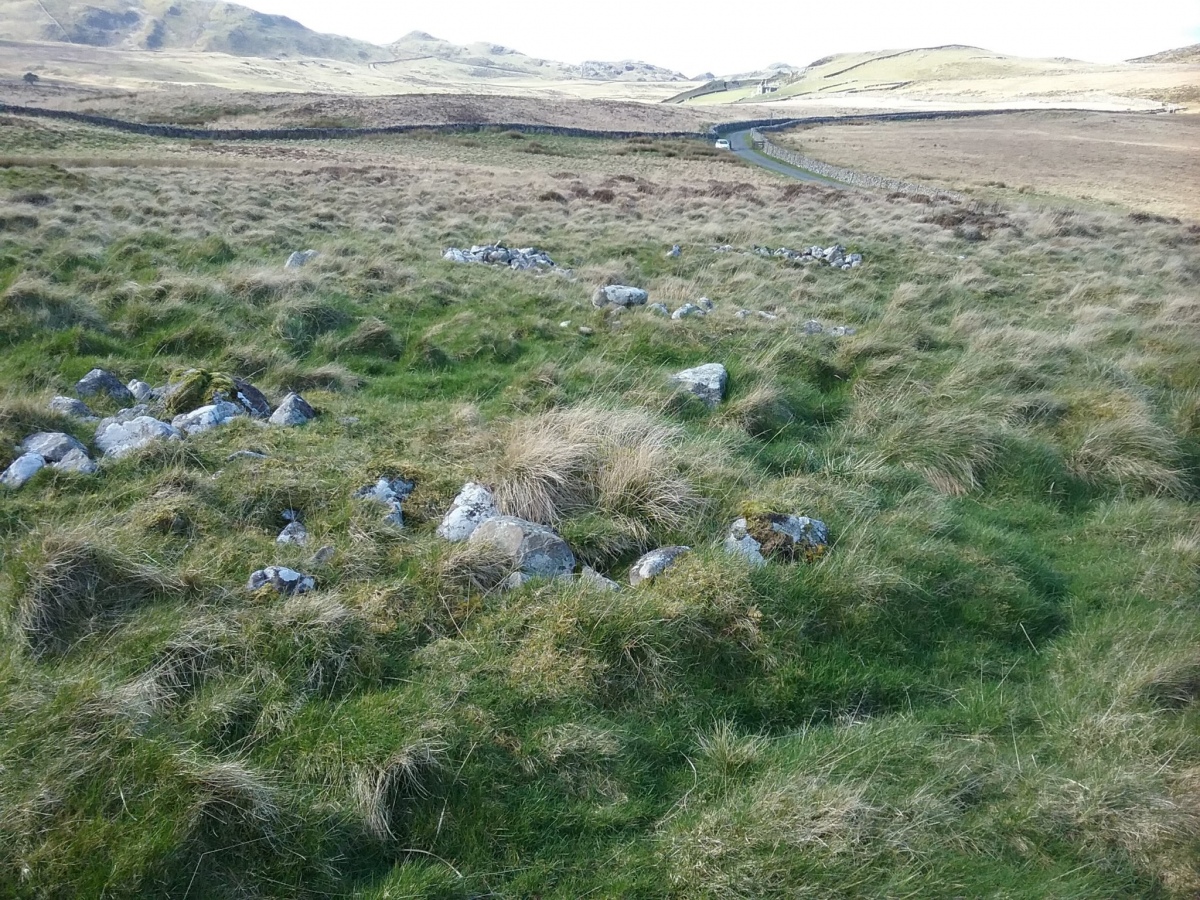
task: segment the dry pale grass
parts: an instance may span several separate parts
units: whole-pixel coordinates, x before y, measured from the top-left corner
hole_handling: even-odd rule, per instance
[[[511,424],[503,436],[495,481],[498,506],[507,513],[545,524],[556,524],[569,517],[595,510],[639,524],[644,528],[678,529],[701,504],[701,499],[683,474],[683,431],[641,411],[580,407],[550,412]]]
[[[783,137],[818,159],[862,171],[961,189],[1025,190],[1079,199],[1113,203],[1135,210],[1194,219],[1200,218],[1200,117],[1133,115],[1105,113],[1028,113],[960,120],[820,126]]]

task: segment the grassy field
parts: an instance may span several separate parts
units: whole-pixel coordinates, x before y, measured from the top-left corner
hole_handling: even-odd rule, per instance
[[[1200,889],[1200,272],[1198,228],[1119,210],[1078,209],[1035,195],[961,205],[825,190],[776,179],[699,143],[599,142],[489,134],[293,144],[183,144],[10,118],[0,125],[0,457],[33,431],[63,429],[90,443],[92,428],[47,411],[92,366],[159,385],[187,366],[247,377],[274,399],[300,389],[320,415],[301,429],[262,428],[248,420],[108,463],[91,479],[47,470],[0,498],[0,891],[12,897],[710,898],[1193,898]],[[536,582],[501,593],[494,568],[433,532],[465,480],[492,483],[512,513],[541,512],[585,562],[620,581],[643,549],[683,542],[695,551],[657,581],[609,594],[581,582]],[[727,526],[747,506],[821,517],[834,538],[823,559],[750,568],[718,549]],[[547,250],[573,277],[447,263],[443,248],[497,240]],[[670,307],[707,295],[717,308],[703,320],[596,311],[588,299],[607,280],[639,285]],[[863,267],[845,272],[709,248],[840,243],[866,257]],[[729,395],[713,411],[672,391],[669,374],[708,361],[729,368]],[[352,494],[381,475],[415,479],[401,529]],[[274,562],[314,575],[317,591],[291,600],[245,590],[250,572]],[[304,515],[310,547],[275,544],[288,508]],[[804,334],[811,318],[858,329],[852,338]],[[320,255],[303,270],[284,272],[286,254],[312,246]],[[741,307],[779,316],[736,318]]]
[[[1007,201],[1018,199],[1017,193],[1056,196],[1064,200],[1138,210],[1200,222],[1200,117],[1175,115],[1121,115],[1081,112],[1028,113],[960,120],[833,125],[802,129],[780,135],[777,142],[800,149],[820,160],[863,171],[991,195]]]

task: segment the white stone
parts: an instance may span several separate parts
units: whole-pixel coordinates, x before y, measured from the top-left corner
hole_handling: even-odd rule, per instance
[[[73,451],[80,451],[87,455],[87,448],[79,441],[70,435],[59,432],[41,432],[28,437],[21,443],[20,448],[23,453],[34,453],[43,457],[47,463],[54,463],[61,460]]]
[[[178,429],[169,424],[145,415],[141,415],[128,420],[110,419],[101,422],[96,434],[95,443],[104,455],[115,458],[120,458],[157,440],[182,440],[182,434]]]
[[[455,542],[466,541],[481,523],[500,515],[491,491],[484,486],[469,481],[461,490],[437,530],[437,534],[445,539]]]

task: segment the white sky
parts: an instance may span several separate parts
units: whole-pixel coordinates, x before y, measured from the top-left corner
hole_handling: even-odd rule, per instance
[[[760,68],[776,61],[802,65],[831,53],[960,43],[1022,56],[1066,56],[1100,62],[1115,61],[1200,42],[1200,0],[950,0],[861,0],[811,3],[696,0],[533,0],[512,4],[480,0],[410,0],[393,5],[373,0],[239,0],[256,10],[287,15],[314,29],[386,44],[416,29],[459,44],[483,41],[501,44],[533,56],[562,61],[637,59],[694,75],[707,70],[720,75]]]

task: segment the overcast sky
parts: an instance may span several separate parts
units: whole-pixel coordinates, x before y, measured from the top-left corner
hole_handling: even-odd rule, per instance
[[[858,0],[852,3],[757,3],[744,0],[609,0],[571,3],[560,0],[530,0],[510,5],[486,0],[410,0],[392,5],[370,0],[241,0],[243,4],[262,11],[287,15],[316,30],[342,34],[378,43],[388,43],[416,29],[458,43],[484,41],[506,45],[533,56],[563,61],[636,59],[682,71],[689,76],[708,70],[722,75],[781,62],[802,65],[831,53],[961,43],[1017,55],[1073,57],[1101,62],[1115,61],[1200,42],[1200,0],[1004,0],[1000,2],[957,0]]]

